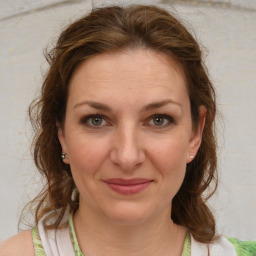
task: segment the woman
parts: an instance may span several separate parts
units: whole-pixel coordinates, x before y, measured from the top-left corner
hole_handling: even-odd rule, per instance
[[[7,241],[0,249],[1,255],[173,255],[180,255],[256,255],[256,244],[251,241],[250,246],[237,240],[227,239],[216,234],[214,217],[206,204],[205,191],[210,198],[217,186],[216,159],[216,143],[214,131],[214,121],[216,112],[215,93],[202,61],[200,48],[195,40],[182,24],[166,11],[153,6],[132,6],[125,8],[113,6],[93,10],[90,14],[71,24],[60,36],[55,48],[47,55],[50,67],[43,84],[40,98],[30,106],[30,116],[36,131],[34,150],[34,157],[36,165],[47,181],[45,188],[32,203],[36,204],[35,222],[36,226],[31,230],[24,231]]]

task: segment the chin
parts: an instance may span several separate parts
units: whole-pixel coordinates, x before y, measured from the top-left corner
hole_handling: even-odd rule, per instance
[[[137,205],[131,205],[126,203],[126,204],[121,205],[113,207],[107,211],[105,211],[105,216],[112,222],[117,224],[126,225],[133,225],[142,223],[148,220],[153,214],[152,209],[144,208]]]

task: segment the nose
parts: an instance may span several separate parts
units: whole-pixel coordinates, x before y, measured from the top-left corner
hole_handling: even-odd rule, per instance
[[[145,161],[145,153],[142,145],[140,140],[139,131],[137,131],[135,127],[129,127],[127,126],[122,128],[120,127],[116,132],[113,139],[113,146],[111,150],[110,157],[112,161],[113,162],[118,165],[125,171],[131,171],[137,168]]]

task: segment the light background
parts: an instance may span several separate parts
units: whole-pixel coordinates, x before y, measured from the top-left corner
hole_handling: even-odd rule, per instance
[[[223,116],[222,121],[218,122],[219,132],[219,160],[220,182],[218,193],[210,202],[216,216],[219,232],[242,239],[251,239],[256,240],[256,156],[256,18],[256,0],[196,1],[178,1],[166,0],[161,3],[186,21],[187,27],[194,30],[199,41],[209,50],[205,52],[207,66],[217,91],[219,108]],[[99,6],[103,3],[119,3],[115,1],[107,1],[71,0],[67,1],[55,0],[0,0],[0,242],[17,232],[17,225],[20,212],[25,203],[34,196],[40,187],[30,152],[31,129],[27,114],[28,105],[38,93],[42,79],[42,75],[47,67],[43,55],[43,49],[55,41],[62,28],[71,21],[79,17],[91,8],[92,4]],[[136,3],[154,3],[158,1],[128,1],[118,1],[123,4]]]

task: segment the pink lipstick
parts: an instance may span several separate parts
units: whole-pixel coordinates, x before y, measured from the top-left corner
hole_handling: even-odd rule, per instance
[[[138,193],[145,189],[154,181],[152,180],[142,178],[128,179],[114,178],[112,179],[103,180],[111,189],[119,193],[129,195]]]

